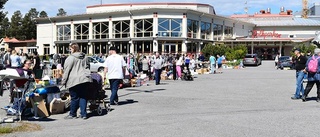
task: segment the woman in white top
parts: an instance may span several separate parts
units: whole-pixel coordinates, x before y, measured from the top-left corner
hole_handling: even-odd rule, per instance
[[[11,66],[12,68],[16,68],[20,67],[21,63],[21,59],[20,58],[17,54],[16,50],[12,50],[12,54],[10,56]]]
[[[190,61],[189,68],[192,76],[193,75],[194,75],[195,66],[196,62],[194,58],[194,55],[192,55]]]
[[[275,57],[275,67],[278,68],[278,63],[280,56],[280,54],[278,52],[277,55]]]

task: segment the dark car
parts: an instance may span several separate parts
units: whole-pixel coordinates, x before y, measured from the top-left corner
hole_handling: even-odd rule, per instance
[[[255,65],[256,66],[261,65],[261,60],[258,56],[257,54],[247,54],[243,60],[243,65],[247,65],[245,66],[250,65]]]
[[[278,63],[277,68],[281,69],[285,69],[283,68],[287,67],[291,69],[293,69],[293,64],[292,60],[290,56],[281,56],[278,61]]]

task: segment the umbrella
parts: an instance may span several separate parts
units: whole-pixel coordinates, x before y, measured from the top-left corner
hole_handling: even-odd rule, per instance
[[[1,70],[0,73],[0,80],[7,79],[26,79],[24,76],[24,71],[21,69],[14,69],[8,68],[4,70]],[[19,72],[22,73],[22,77],[19,73]]]

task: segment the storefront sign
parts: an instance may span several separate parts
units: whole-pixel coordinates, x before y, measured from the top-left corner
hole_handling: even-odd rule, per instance
[[[261,37],[266,38],[267,37],[276,38],[280,38],[281,36],[281,34],[275,32],[275,30],[272,32],[266,32],[263,30],[253,30],[252,37],[253,38],[257,38]]]

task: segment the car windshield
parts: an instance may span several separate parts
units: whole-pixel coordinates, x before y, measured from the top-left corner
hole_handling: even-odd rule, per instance
[[[254,55],[246,55],[245,58],[254,58],[256,56]]]
[[[290,57],[286,56],[284,57],[280,57],[279,60],[283,61],[290,60]]]
[[[96,57],[90,57],[90,62],[94,62],[95,60],[99,62],[100,63],[104,63],[104,59]]]

